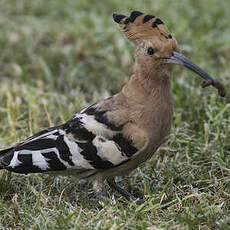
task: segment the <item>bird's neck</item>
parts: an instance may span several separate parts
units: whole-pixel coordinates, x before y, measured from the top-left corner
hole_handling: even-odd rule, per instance
[[[150,146],[155,148],[157,145],[161,144],[161,142],[168,133],[171,125],[173,112],[173,98],[171,90],[170,77],[170,71],[164,71],[160,73],[158,70],[152,71],[153,72],[140,71],[140,69],[135,69],[134,73],[128,83],[123,87],[122,92],[126,99],[127,105],[129,109],[129,119],[148,134],[152,142],[156,144],[156,146]]]
[[[172,97],[171,92],[171,85],[170,81],[171,69],[156,69],[150,70],[143,68],[138,67],[140,66],[135,66],[134,71],[132,76],[128,83],[123,87],[123,93],[131,100],[139,101],[140,103],[150,101],[158,103],[157,102],[164,97],[167,101],[168,97]]]

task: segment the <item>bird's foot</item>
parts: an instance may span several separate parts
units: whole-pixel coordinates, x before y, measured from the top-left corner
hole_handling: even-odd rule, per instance
[[[108,183],[111,188],[117,191],[128,200],[131,201],[135,201],[138,205],[144,203],[145,201],[144,199],[140,198],[138,198],[134,196],[130,193],[118,185],[116,183],[114,179],[114,178],[106,181],[108,182]]]
[[[96,197],[102,202],[104,203],[109,201],[108,198],[103,191],[97,191],[99,192],[95,192]]]

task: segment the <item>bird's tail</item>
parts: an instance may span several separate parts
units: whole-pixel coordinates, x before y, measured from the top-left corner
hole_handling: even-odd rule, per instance
[[[0,151],[0,170],[5,168],[4,165],[3,161],[3,157],[5,157],[7,153],[11,151],[13,148],[11,147],[12,148],[8,148]]]

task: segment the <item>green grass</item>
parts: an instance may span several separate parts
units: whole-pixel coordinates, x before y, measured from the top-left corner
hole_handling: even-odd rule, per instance
[[[180,229],[230,229],[230,66],[230,16],[229,12],[230,1],[210,0],[162,0],[158,1],[120,0],[101,1],[69,0],[38,0],[34,1],[24,0],[0,0],[0,148],[6,147],[50,125],[62,123],[84,107],[100,99],[119,91],[132,72],[133,58],[133,46],[126,41],[113,21],[111,16],[113,12],[128,14],[134,9],[157,15],[167,24],[171,32],[177,39],[184,54],[216,78],[225,84],[228,94],[226,98],[220,98],[214,88],[200,89],[201,81],[196,75],[180,67],[175,68],[172,80],[175,99],[174,125],[166,149],[156,153],[150,161],[133,172],[129,177],[119,178],[119,183],[136,195],[144,194],[146,202],[140,206],[128,202],[105,186],[111,201],[106,204],[100,203],[94,196],[91,185],[84,181],[77,183],[66,177],[53,177],[45,175],[34,175],[24,176],[0,171],[0,229]]]

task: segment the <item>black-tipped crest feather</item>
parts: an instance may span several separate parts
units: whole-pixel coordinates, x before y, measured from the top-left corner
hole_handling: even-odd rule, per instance
[[[143,15],[143,13],[138,11],[134,11],[132,12],[131,13],[131,14],[129,18],[130,20],[130,22],[134,22],[136,19],[138,17],[142,15]]]
[[[121,20],[127,16],[120,14],[118,14],[114,13],[113,16],[113,18],[116,23],[120,23]]]
[[[146,15],[143,19],[143,24],[156,17],[152,15]]]
[[[157,19],[153,22],[152,27],[154,28],[161,24],[164,24],[162,20],[158,18],[155,18]]]

